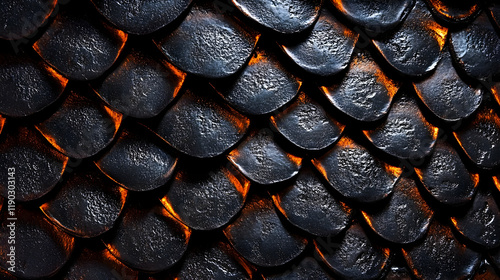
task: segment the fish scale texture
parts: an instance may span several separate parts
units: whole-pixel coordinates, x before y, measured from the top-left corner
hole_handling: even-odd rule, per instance
[[[0,279],[112,279],[123,280],[208,279],[500,279],[500,41],[500,6],[493,1],[400,0],[396,1],[331,0],[135,0],[15,0],[0,3]]]

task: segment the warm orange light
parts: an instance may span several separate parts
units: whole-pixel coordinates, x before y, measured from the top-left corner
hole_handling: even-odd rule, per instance
[[[43,136],[51,145],[59,151],[65,154],[66,152],[63,148],[59,146],[56,139],[52,136],[47,133],[45,133],[42,129],[37,126],[34,127],[43,135]]]
[[[7,119],[4,118],[0,115],[0,133],[3,129],[3,125],[4,127],[5,121]]]
[[[337,144],[338,147],[347,148],[354,148],[356,145],[353,140],[346,136],[340,139]]]
[[[399,88],[399,84],[386,76],[383,72],[382,70],[377,67],[374,74],[376,77],[377,82],[382,84],[385,85],[385,86],[388,91],[388,93],[391,98],[392,99],[398,90]]]
[[[429,21],[427,27],[431,32],[431,35],[435,38],[438,43],[440,47],[440,50],[442,50],[446,41],[446,37],[448,32],[447,28],[442,26],[434,21]]]
[[[386,172],[393,175],[394,176],[398,178],[402,174],[403,170],[402,168],[397,167],[384,163]]]
[[[173,98],[175,98],[182,87],[183,84],[187,75],[187,74],[181,71],[177,68],[165,60],[161,62],[163,63],[163,65],[171,71],[179,80],[173,92]]]
[[[179,224],[182,228],[184,232],[186,239],[185,243],[187,244],[190,238],[192,232],[190,228],[183,223],[182,221],[175,212],[171,206],[170,203],[166,197],[164,197],[161,201],[164,206],[164,201],[169,205],[164,207],[166,208],[162,208],[162,214],[167,217],[169,217],[175,219],[179,221]],[[173,212],[172,213],[168,210],[167,209],[168,206]]]
[[[294,156],[295,155],[289,154],[288,153],[286,154],[290,161],[293,162],[296,166],[300,167],[302,164],[302,158]]]
[[[167,196],[165,196],[160,200],[163,205],[165,208],[169,213],[169,215],[173,216],[176,219],[182,223],[183,223],[181,218],[180,217],[175,211],[172,206]]]
[[[500,191],[500,178],[498,176],[494,176],[493,179],[494,183],[499,191]]]
[[[272,195],[272,199],[277,209],[281,212],[284,217],[288,219],[288,217],[285,210],[282,208],[281,204],[281,200],[279,196],[277,195]]]
[[[63,90],[66,86],[69,80],[60,74],[54,69],[48,65],[44,65],[46,66],[44,68],[48,71],[51,76],[57,79],[62,86],[62,88]]]
[[[326,171],[325,169],[318,159],[312,159],[311,161],[318,171],[322,174],[324,178],[328,180],[328,176]]]
[[[115,128],[113,136],[114,137],[120,126],[123,118],[123,114],[119,113],[118,112],[113,110],[109,107],[108,106],[104,106],[105,109],[108,115],[112,118]]]
[[[233,186],[235,186],[236,190],[243,196],[241,197],[246,197],[247,194],[249,190],[250,182],[250,181],[243,176],[236,176],[227,170],[224,170],[224,173]]]

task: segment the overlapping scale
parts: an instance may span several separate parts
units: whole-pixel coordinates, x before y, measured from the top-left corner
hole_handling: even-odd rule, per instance
[[[284,68],[278,60],[276,56],[261,49],[257,49],[245,68],[238,75],[234,80],[228,81],[223,81],[215,84],[216,89],[221,93],[225,100],[235,108],[243,113],[255,115],[265,114],[274,111],[287,103],[296,96],[302,83],[297,77]]]
[[[145,127],[135,125],[122,130],[117,140],[109,151],[101,158],[96,163],[100,170],[116,182],[125,188],[134,191],[147,191],[161,187],[169,181],[177,164],[178,159],[167,150],[166,145],[158,136]]]
[[[457,121],[469,117],[480,105],[482,100],[483,92],[480,88],[472,87],[460,78],[453,65],[449,52],[445,51],[442,58],[434,72],[426,79],[413,83],[415,90],[420,98],[431,111],[440,118],[447,121]]]
[[[352,0],[163,0],[17,1],[0,6],[0,39],[0,79],[0,206],[0,279],[314,279],[497,279],[500,266],[499,220],[500,162],[499,25],[500,11],[495,1],[407,0],[382,1]],[[16,273],[8,273],[10,227],[15,220]],[[15,183],[14,201],[7,191]]]
[[[341,202],[330,193],[326,186],[319,180],[310,168],[303,167],[299,173],[294,183],[287,187],[280,190],[273,194],[273,200],[276,206],[290,223],[316,236],[332,236],[336,235],[346,228],[350,222],[352,214],[352,210],[348,206]]]
[[[208,1],[205,3],[197,3],[193,5],[187,16],[182,22],[174,31],[169,33],[163,38],[156,40],[158,47],[174,65],[184,71],[205,77],[212,78],[220,78],[229,76],[235,73],[244,66],[251,54],[257,42],[259,35],[250,30],[228,14],[224,13],[214,5]]]
[[[333,83],[322,86],[321,89],[334,106],[344,113],[353,118],[360,121],[375,121],[383,117],[388,112],[393,98],[400,86],[400,84],[386,75],[380,68],[368,52],[359,52],[353,58],[346,74],[340,80]]]
[[[315,22],[318,17],[323,0],[282,0],[278,1],[274,0],[232,0],[235,6],[245,15],[260,24],[274,31],[282,33],[289,34],[300,32],[308,28]]]
[[[431,13],[427,9],[423,0],[416,0],[415,5],[406,19],[396,30],[378,38],[373,40],[375,46],[389,63],[397,70],[405,75],[414,76],[421,76],[426,74],[435,69],[441,57],[441,52],[445,43],[448,30],[434,21]]]
[[[407,263],[413,272],[414,277],[421,279],[465,279],[471,276],[478,266],[480,262],[480,255],[476,252],[459,242],[454,236],[450,228],[435,220],[431,224],[428,232],[426,236],[423,240],[412,246],[404,247],[402,251]]]
[[[138,118],[149,118],[157,115],[175,98],[183,83],[186,75],[178,70],[167,62],[155,56],[143,51],[134,50],[130,52],[112,73],[107,76],[101,84],[97,86],[97,92],[101,98],[105,101],[112,107],[124,114]]]
[[[217,156],[223,153],[234,145],[243,138],[249,125],[249,119],[224,103],[209,89],[197,89],[195,90],[187,89],[177,101],[165,114],[159,124],[157,130],[158,134],[177,150],[194,157],[205,158]]]
[[[109,25],[93,13],[97,13],[91,10],[80,2],[76,4],[72,3],[70,7],[67,7],[57,15],[46,31],[35,43],[33,47],[44,60],[50,64],[65,76],[71,79],[80,80],[89,80],[94,79],[102,75],[106,70],[110,68],[117,58],[121,51],[127,39],[127,34]]]
[[[45,141],[33,128],[21,127],[16,127],[5,132],[2,135],[0,143],[0,168],[6,172],[0,173],[0,191],[2,196],[9,197],[9,177],[13,177],[15,183],[10,190],[14,192],[15,199],[19,201],[29,201],[39,198],[52,190],[61,177],[66,167],[68,158],[56,151],[51,147]],[[13,169],[14,176],[9,176],[8,172],[9,168]],[[16,172],[19,175],[15,176]]]
[[[439,129],[428,122],[424,117],[419,108],[415,98],[410,95],[408,88],[402,88],[395,100],[387,117],[381,125],[374,129],[370,130],[364,130],[363,132],[368,139],[379,149],[389,154],[402,159],[408,159],[423,158],[431,153],[437,138]]]
[[[282,135],[292,143],[301,149],[310,150],[320,150],[325,148],[336,142],[341,135],[346,126],[336,121],[319,103],[304,92],[301,92],[296,100],[285,109],[270,117],[273,125],[278,131]]]
[[[493,1],[487,3],[489,4],[488,11],[490,16],[497,27],[500,27],[500,5],[499,5]]]
[[[481,6],[479,1],[464,1],[442,0],[426,0],[432,13],[439,18],[447,22],[452,23],[460,23],[467,22],[473,19],[481,10]]]
[[[324,6],[316,23],[305,39],[297,40],[289,39],[290,42],[284,42],[280,44],[285,53],[300,67],[310,73],[322,76],[327,76],[336,74],[348,67],[355,46],[360,35],[352,31],[336,19],[328,9]]]
[[[3,26],[0,30],[0,38],[8,40],[19,40],[25,37],[30,37],[36,32],[38,28],[45,24],[51,14],[56,6],[58,1],[56,0],[19,0],[17,1],[11,1],[3,3],[0,8],[0,26]],[[20,19],[24,19],[24,22],[20,22]]]
[[[88,238],[98,236],[109,230],[113,227],[121,212],[127,196],[127,191],[121,188],[110,180],[99,171],[95,166],[91,165],[90,168],[81,168],[79,172],[74,173],[62,183],[56,194],[39,207],[49,219],[54,223],[62,227],[73,235]]]
[[[372,229],[379,235],[385,239],[395,243],[404,244],[411,243],[421,238],[426,232],[433,216],[434,212],[427,204],[419,192],[416,184],[414,180],[410,178],[401,178],[396,184],[393,192],[388,201],[383,206],[370,209],[363,211],[363,216]]]
[[[194,279],[243,279],[251,279],[251,273],[250,275],[245,267],[241,262],[231,246],[225,242],[219,241],[218,242],[206,243],[204,239],[202,242],[194,243],[198,246],[187,252],[185,258],[179,266],[178,272],[175,273],[175,279],[183,280]],[[157,277],[156,280],[164,279],[168,279],[168,277]]]
[[[315,248],[321,258],[336,274],[343,278],[350,279],[376,279],[380,277],[385,269],[387,269],[389,262],[390,250],[387,248],[380,247],[373,243],[366,234],[360,224],[356,223],[350,226],[342,237],[337,241],[328,243],[315,241]]]
[[[0,57],[0,83],[2,86],[2,91],[0,91],[0,113],[14,117],[22,117],[30,115],[39,111],[46,107],[55,101],[63,92],[68,80],[55,71],[48,65],[38,58],[18,56],[8,53],[3,53]]]
[[[97,8],[106,18],[120,29],[132,34],[149,34],[169,24],[188,8],[192,0],[164,0],[146,1],[142,0],[136,1],[118,0],[120,1],[102,0],[91,0]]]
[[[483,168],[492,168],[500,164],[500,136],[500,119],[495,110],[486,104],[481,109],[457,130],[453,133],[460,145],[467,155],[474,163]]]
[[[416,173],[423,185],[430,194],[441,203],[452,205],[463,204],[471,200],[474,194],[479,181],[479,175],[468,171],[465,166],[456,150],[452,146],[447,143],[442,141],[438,141],[432,154],[428,160],[421,166],[415,169]]]
[[[89,280],[116,279],[137,280],[139,273],[121,263],[108,251],[104,248],[85,248],[75,253],[74,258],[68,265],[68,268],[60,274],[60,277],[67,280],[77,280],[84,279]]]
[[[283,223],[276,212],[272,201],[269,197],[262,195],[253,195],[249,199],[238,218],[225,229],[224,232],[234,248],[247,260],[257,265],[265,267],[270,267],[282,265],[292,260],[300,254],[305,248],[308,242],[306,239],[295,233],[290,231]]]
[[[151,272],[158,272],[166,269],[170,267],[180,260],[186,250],[191,234],[191,230],[172,216],[161,204],[159,201],[149,202],[139,202],[134,200],[127,204],[122,214],[122,217],[112,234],[106,236],[103,240],[110,253],[126,265],[139,270]]]
[[[286,152],[276,143],[270,130],[263,129],[258,131],[253,131],[233,150],[229,153],[228,158],[243,174],[251,180],[260,184],[271,184],[281,182],[291,178],[297,174],[302,164],[302,158],[293,155]]]
[[[388,31],[394,28],[404,21],[412,9],[415,3],[415,0],[410,0],[382,1],[378,0],[374,1],[364,0],[331,0],[335,7],[349,20],[363,29],[369,32],[373,37]]]
[[[0,236],[0,266],[3,270],[8,271],[18,279],[39,279],[48,277],[53,275],[63,267],[70,257],[75,245],[75,238],[59,229],[46,220],[39,210],[35,210],[26,208],[21,208],[18,204],[13,211],[8,211],[6,207],[1,211]],[[9,270],[7,269],[13,266],[7,262],[11,260],[9,254],[14,256],[14,267]],[[8,241],[12,230],[14,233],[14,243]],[[7,218],[14,218],[17,220],[10,220]],[[15,251],[10,251],[13,246]]]
[[[362,202],[372,202],[381,200],[388,196],[392,191],[395,184],[402,172],[401,168],[397,168],[389,165],[378,159],[364,147],[358,144],[345,135],[332,149],[322,156],[313,160],[312,162],[328,182],[341,194],[346,197]]]
[[[103,149],[112,141],[121,123],[122,115],[116,112],[104,105],[89,97],[91,94],[87,88],[79,89],[68,90],[67,95],[62,103],[56,112],[36,125],[36,127],[43,135],[57,150],[70,157],[77,158],[84,158],[89,157],[97,153]]]
[[[333,280],[334,278],[319,264],[318,260],[312,257],[305,257],[297,264],[291,269],[283,271],[271,273],[268,275],[264,275],[264,280],[278,280],[297,279],[295,280],[304,279],[327,280]]]
[[[464,28],[450,33],[450,45],[453,56],[460,68],[464,70],[466,74],[474,78],[482,81],[489,82],[497,78],[500,73],[500,69],[498,65],[500,62],[500,37],[489,20],[485,12],[482,12],[471,24]]]
[[[224,165],[219,165],[201,166],[193,164],[185,164],[176,175],[171,184],[169,184],[166,196],[163,197],[162,202],[171,213],[192,229],[201,230],[212,230],[221,227],[229,222],[240,210],[243,206],[250,186],[248,179],[244,177],[227,162],[227,167]]]
[[[471,205],[470,205],[465,213],[456,215],[451,218],[452,223],[459,232],[467,238],[478,244],[487,248],[494,248],[500,246],[500,211],[494,198],[490,191],[485,188],[481,188],[477,193]]]

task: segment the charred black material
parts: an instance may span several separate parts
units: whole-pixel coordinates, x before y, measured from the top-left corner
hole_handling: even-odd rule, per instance
[[[455,32],[451,32],[450,37],[450,44],[452,52],[459,66],[470,76],[477,79],[489,82],[500,74],[500,69],[498,66],[500,62],[500,38],[484,11],[475,19],[473,23],[465,28]]]
[[[480,105],[482,100],[483,91],[478,88],[472,87],[462,80],[455,70],[449,52],[445,51],[442,59],[435,70],[430,77],[422,81],[414,83],[414,87],[420,98],[433,113],[439,117],[447,121],[455,121],[463,119],[470,116]]]
[[[299,42],[285,43],[281,45],[284,51],[298,66],[311,73],[322,76],[327,76],[335,74],[343,70],[348,66],[353,51],[359,36],[358,34],[350,30],[333,16],[327,8],[322,8],[320,16],[305,40]]]
[[[56,6],[58,1],[56,0],[50,0],[46,1],[42,0],[21,0],[17,1],[13,1],[5,2],[0,8],[0,26],[3,26],[0,30],[0,38],[10,40],[18,40],[22,38],[31,36],[39,27],[45,23]],[[20,19],[24,19],[24,21],[20,21]]]
[[[341,135],[345,126],[331,117],[320,104],[311,98],[306,93],[301,92],[298,98],[288,107],[271,118],[271,122],[281,135],[300,148],[307,150],[320,150],[329,146],[337,141]]]
[[[351,279],[373,279],[378,278],[387,267],[389,260],[390,252],[388,248],[381,248],[372,243],[359,224],[355,223],[345,233],[339,243],[336,243],[336,246],[327,247],[315,242],[316,249],[322,258],[331,269],[337,274],[344,278]]]
[[[258,36],[235,20],[217,9],[210,2],[203,5],[194,5],[187,16],[178,28],[164,38],[157,41],[158,46],[170,61],[176,66],[184,71],[206,77],[215,78],[226,77],[235,73],[241,68],[250,56],[257,41]]]
[[[286,152],[274,141],[271,130],[252,131],[249,136],[235,149],[228,154],[228,159],[246,176],[252,180],[260,184],[271,184],[281,182],[291,178],[297,174],[302,164],[302,159]]]
[[[220,102],[209,89],[208,92],[194,91],[187,89],[180,98],[166,113],[163,117],[157,129],[158,134],[177,150],[194,157],[203,158],[213,157],[223,153],[238,142],[244,136],[249,124],[249,120],[244,116],[225,104]]]
[[[84,95],[89,94],[89,90],[83,90],[78,92],[70,91],[59,109],[51,116],[35,126],[51,144],[59,151],[73,158],[83,158],[91,156],[97,153],[108,145],[114,137],[121,123],[122,115],[99,103],[96,103]]]
[[[192,167],[184,166],[181,171],[176,174],[175,178],[168,188],[167,194],[162,200],[165,206],[180,220],[191,228],[199,230],[210,230],[218,228],[228,223],[240,210],[243,206],[249,189],[249,181],[237,171],[227,162],[229,168],[222,166]]]
[[[92,168],[83,173],[75,173],[63,183],[55,196],[47,202],[40,206],[45,215],[54,223],[60,226],[74,235],[87,238],[97,236],[107,231],[113,227],[121,212],[126,200],[127,192],[120,188],[106,177],[93,165]]]
[[[321,157],[313,160],[314,165],[335,189],[343,195],[349,198],[363,202],[372,202],[380,200],[388,196],[392,191],[396,182],[401,174],[402,170],[391,166],[374,157],[367,149],[345,136],[331,150]]]
[[[171,22],[179,16],[188,7],[192,0],[164,0],[146,1],[142,0],[133,2],[124,0],[115,1],[107,0],[92,0],[95,5],[99,10],[108,20],[119,28],[127,32],[135,34],[146,34],[151,33],[163,27]]]
[[[406,20],[395,31],[374,40],[374,44],[388,62],[401,73],[412,76],[421,76],[435,69],[441,57],[441,53],[446,39],[447,32],[447,28],[441,26],[435,22],[431,14],[427,9],[423,0],[416,0],[416,4]]]
[[[486,168],[492,168],[500,164],[500,146],[497,144],[500,143],[500,119],[496,112],[492,108],[485,104],[474,117],[453,134],[470,159],[479,166]]]
[[[119,30],[114,28],[99,18],[88,11],[77,10],[76,6],[73,9],[64,11],[58,14],[47,30],[33,46],[33,47],[43,59],[53,66],[65,76],[71,79],[80,80],[87,80],[94,79],[102,75],[113,64],[120,53],[127,39],[127,34]]]
[[[277,207],[287,219],[291,223],[300,228],[317,236],[334,236],[347,227],[350,221],[352,211],[348,206],[341,202],[332,195],[327,188],[315,175],[310,168],[304,167],[299,174],[295,182],[291,185],[273,195],[273,199]]]
[[[363,211],[363,216],[372,229],[383,238],[395,243],[405,244],[414,242],[420,238],[426,233],[433,215],[433,210],[427,205],[417,188],[415,181],[410,178],[401,178],[395,185],[394,190],[387,203],[380,209],[372,209],[367,211]]]
[[[63,279],[72,280],[86,279],[90,280],[113,279],[117,279],[118,276],[125,279],[134,280],[138,280],[138,272],[131,269],[119,261],[110,253],[105,249],[86,248],[74,255],[73,261],[68,264],[69,268],[60,275],[65,278]]]
[[[488,248],[494,248],[500,246],[500,211],[491,193],[487,190],[480,190],[476,195],[473,201],[472,205],[464,215],[460,215],[456,217],[452,217],[451,219],[454,225],[460,233],[474,242]]]
[[[271,199],[266,196],[252,196],[249,200],[238,218],[223,231],[235,249],[247,260],[257,265],[267,267],[281,265],[290,261],[296,257],[304,250],[307,243],[306,239],[288,230],[282,223],[275,210]]]
[[[387,114],[394,96],[400,87],[399,83],[386,76],[379,67],[368,52],[360,52],[355,55],[346,74],[341,78],[340,82],[330,85],[322,86],[321,89],[336,108],[353,118],[360,121],[375,121]]]
[[[146,128],[142,127],[137,127],[130,129],[124,129],[111,149],[100,159],[96,163],[100,170],[125,188],[135,191],[148,191],[159,187],[167,183],[170,178],[177,163],[177,158],[170,154],[166,149],[163,141]],[[150,136],[145,139],[144,135]]]
[[[442,142],[438,142],[433,153],[428,161],[422,166],[415,169],[416,173],[427,190],[431,195],[439,201],[445,204],[462,204],[471,200],[475,192],[476,187],[479,181],[479,175],[471,173],[467,170],[464,164],[456,151],[449,144]]]
[[[258,49],[245,68],[234,81],[230,82],[223,81],[220,90],[226,101],[240,111],[244,113],[256,115],[265,114],[274,111],[290,101],[294,97],[296,96],[301,85],[301,81],[282,66],[274,55],[266,53],[265,51]]]
[[[428,122],[422,114],[415,99],[403,88],[396,99],[387,117],[381,125],[373,130],[365,130],[364,133],[369,140],[379,149],[391,155],[404,159],[408,159],[421,158],[431,153],[437,138],[439,129]]]
[[[21,57],[8,54],[3,54],[0,58],[0,83],[2,86],[0,93],[0,113],[10,116],[17,117],[21,117],[30,115],[39,111],[55,101],[63,92],[68,80],[55,71],[40,59],[36,59],[28,57]]]
[[[0,231],[0,249],[2,253],[0,257],[0,267],[7,272],[7,268],[12,266],[6,262],[11,259],[7,254],[11,253],[11,244],[8,243],[11,227],[6,226],[10,224],[15,226],[15,255],[16,265],[12,274],[20,278],[36,279],[43,278],[54,275],[69,259],[75,244],[75,238],[53,225],[43,217],[40,211],[17,208],[14,215],[10,215],[9,211],[3,210],[0,217],[2,221]],[[15,222],[7,220],[8,217],[17,218]],[[36,246],[33,246],[35,242]]]
[[[260,24],[277,32],[288,34],[303,31],[314,23],[317,19],[323,0],[283,0],[279,1],[265,0],[232,0],[236,7],[246,15]]]
[[[13,131],[1,136],[0,151],[0,168],[7,171],[11,168],[14,168],[14,173],[23,174],[17,178],[17,186],[15,186],[15,199],[19,201],[27,201],[39,198],[52,190],[61,177],[66,167],[68,158],[51,148],[42,136],[37,133],[33,128],[20,127]],[[15,176],[9,176],[8,172],[4,172],[0,174],[0,189],[2,196],[8,197],[8,177],[17,177]]]
[[[415,0],[401,0],[386,2],[387,1],[347,0],[332,0],[333,3],[338,10],[348,19],[357,25],[370,32],[374,36],[378,35],[394,28],[402,22],[404,21],[414,6]]]
[[[180,260],[187,248],[188,242],[191,234],[191,230],[177,220],[161,205],[158,200],[148,206],[136,204],[126,208],[121,219],[116,227],[115,232],[104,239],[107,248],[113,255],[128,266],[138,269],[151,272],[157,272],[170,267]]]
[[[108,75],[101,85],[97,87],[97,91],[101,98],[105,101],[112,107],[126,115],[139,118],[147,118],[155,116],[161,112],[176,96],[185,79],[185,74],[179,71],[174,67],[166,62],[145,53],[133,50],[110,75]]]
[[[452,232],[449,227],[441,224],[437,221],[432,222],[427,235],[422,241],[415,245],[403,249],[404,256],[409,266],[420,279],[454,279],[470,277],[480,263],[479,254],[463,245],[454,237]]]

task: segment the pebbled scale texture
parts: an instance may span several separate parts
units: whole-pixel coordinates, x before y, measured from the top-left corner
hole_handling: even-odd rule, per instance
[[[500,279],[500,4],[492,0],[257,0],[5,0],[0,3],[0,279],[139,280],[190,279]],[[11,223],[15,221],[15,271],[9,271]]]

